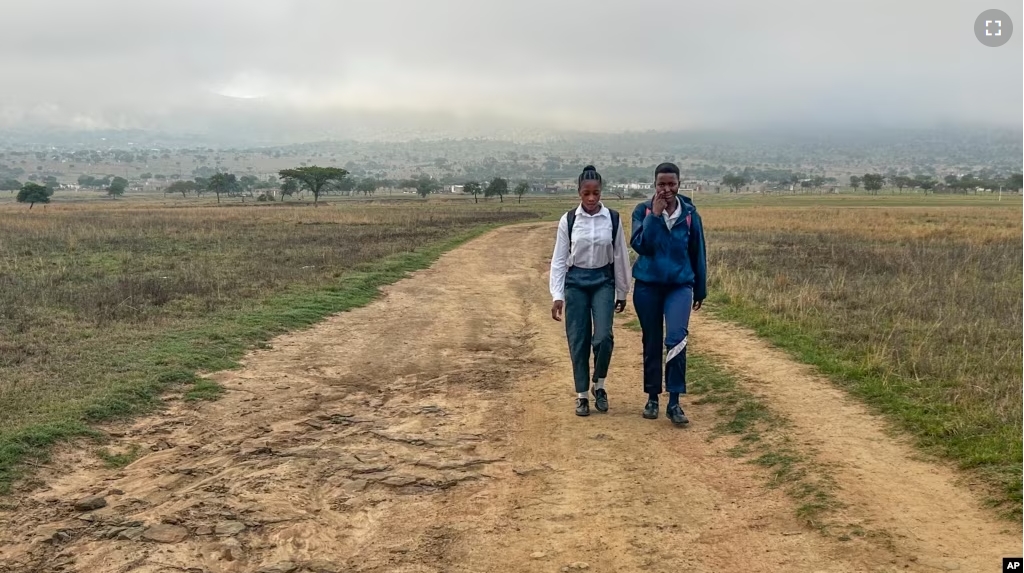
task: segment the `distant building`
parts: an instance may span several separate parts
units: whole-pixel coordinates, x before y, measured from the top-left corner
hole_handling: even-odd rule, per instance
[[[464,185],[449,185],[445,187],[445,192],[455,194],[465,194]]]

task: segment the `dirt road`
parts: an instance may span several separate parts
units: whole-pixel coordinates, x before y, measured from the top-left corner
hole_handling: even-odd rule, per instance
[[[144,455],[122,469],[107,469],[81,445],[64,449],[35,476],[43,485],[0,501],[0,571],[130,572],[550,572],[587,570],[597,572],[699,572],[995,571],[1002,557],[1021,553],[1019,532],[983,512],[970,494],[955,487],[951,471],[913,459],[913,452],[883,434],[877,422],[826,383],[743,332],[702,317],[695,322],[694,347],[712,347],[776,408],[793,417],[795,436],[839,462],[840,495],[859,519],[892,531],[886,542],[871,538],[839,541],[801,525],[784,493],[766,488],[762,471],[727,455],[728,440],[708,440],[715,413],[712,407],[684,404],[693,422],[688,430],[641,418],[639,335],[621,327],[631,314],[619,316],[610,386],[611,413],[574,417],[570,367],[561,325],[550,321],[546,280],[553,233],[550,223],[500,228],[443,257],[435,266],[386,289],[386,296],[367,307],[336,316],[308,330],[284,336],[246,358],[241,369],[211,375],[229,390],[219,401],[192,405],[170,397],[165,413],[110,429],[116,448],[141,447]],[[85,512],[74,503],[100,495],[106,506]],[[819,426],[822,412],[843,418]]]

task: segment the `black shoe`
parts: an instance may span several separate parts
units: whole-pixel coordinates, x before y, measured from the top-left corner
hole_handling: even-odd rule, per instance
[[[647,419],[656,419],[658,416],[658,402],[654,400],[648,400],[643,412],[643,417]]]
[[[592,391],[595,401],[595,406],[598,411],[603,412],[608,412],[608,403],[607,392],[603,389],[597,389]]]
[[[688,419],[681,408],[678,404],[668,406],[666,413],[667,417],[669,417],[673,424],[680,425],[685,425],[689,423]]]
[[[588,399],[584,398],[578,398],[576,408],[576,416],[589,416],[590,412],[589,407],[589,403]]]

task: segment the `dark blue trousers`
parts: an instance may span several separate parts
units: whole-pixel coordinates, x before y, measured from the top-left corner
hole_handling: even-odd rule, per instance
[[[644,391],[649,394],[660,394],[662,390],[662,379],[664,371],[664,388],[669,392],[686,393],[686,345],[688,333],[688,325],[693,299],[692,288],[688,286],[666,285],[635,281],[633,297],[634,307],[642,329],[643,359],[643,377]]]
[[[594,362],[593,380],[606,378],[614,345],[612,328],[615,299],[614,282],[611,266],[597,269],[588,269],[573,267],[568,270],[565,281],[565,324],[573,369],[575,389],[579,393],[587,392],[591,381],[590,364],[591,354]]]

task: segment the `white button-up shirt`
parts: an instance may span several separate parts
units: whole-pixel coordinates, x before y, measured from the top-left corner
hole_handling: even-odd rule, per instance
[[[567,217],[564,213],[559,222],[555,245],[551,261],[549,284],[551,296],[554,301],[564,300],[564,284],[567,271],[570,265],[588,269],[601,268],[614,262],[614,275],[616,300],[625,300],[630,290],[631,272],[627,245],[621,220],[618,231],[618,236],[612,240],[612,221],[610,211],[602,205],[599,211],[593,215],[588,214],[581,206],[577,208],[572,235],[572,245],[569,244]]]
[[[678,220],[683,210],[682,203],[677,197],[676,202],[676,209],[670,214],[667,210],[663,210],[662,216],[668,229],[671,230],[674,225]]]

